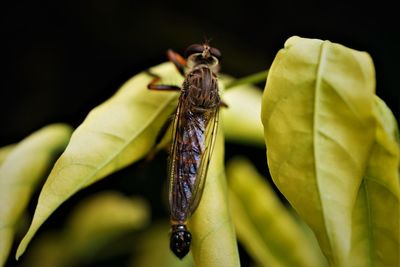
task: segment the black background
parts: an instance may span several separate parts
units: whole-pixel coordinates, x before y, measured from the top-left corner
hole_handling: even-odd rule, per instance
[[[0,82],[1,145],[18,141],[33,131],[52,122],[67,122],[77,127],[91,109],[111,96],[122,83],[138,72],[166,60],[165,51],[170,47],[181,53],[189,44],[201,42],[206,38],[212,39],[213,46],[220,48],[223,54],[223,71],[238,77],[268,69],[278,49],[282,48],[286,39],[294,35],[311,38],[326,39],[359,50],[367,51],[373,57],[377,79],[377,93],[399,117],[398,65],[400,58],[400,36],[395,5],[383,2],[368,3],[364,2],[274,1],[216,1],[156,2],[144,0],[140,1],[116,1],[95,0],[89,1],[10,1],[0,10],[0,63],[2,67]]]
[[[0,119],[1,131],[0,146],[17,142],[39,128],[54,122],[66,122],[77,128],[90,110],[110,97],[122,83],[137,73],[166,60],[165,52],[169,47],[181,53],[189,44],[202,42],[206,38],[212,39],[212,45],[219,48],[223,54],[222,72],[238,77],[268,69],[278,51],[292,35],[333,41],[351,48],[368,52],[374,60],[377,82],[377,94],[388,104],[398,119],[400,112],[400,95],[398,85],[400,53],[400,34],[397,10],[392,3],[345,2],[301,1],[198,1],[174,2],[93,0],[89,1],[10,1],[0,7]],[[162,188],[160,184],[165,184],[165,154],[156,159],[159,168],[155,169],[153,165],[140,164],[118,172],[119,179],[106,179],[79,193],[57,211],[41,229],[58,225],[79,200],[92,191],[115,189],[129,194],[145,196],[151,203],[154,217],[166,216],[166,206],[160,206]],[[238,151],[247,154],[266,176],[265,150],[243,150],[244,146],[227,146],[227,156]],[[241,252],[242,261],[246,262],[246,254]],[[132,179],[132,173],[139,175]],[[29,209],[34,210],[34,202]]]

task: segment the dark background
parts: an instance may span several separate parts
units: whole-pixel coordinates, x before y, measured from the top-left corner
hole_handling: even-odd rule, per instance
[[[202,42],[205,37],[212,39],[213,46],[220,48],[223,54],[223,72],[239,77],[269,68],[275,55],[288,37],[295,35],[312,38],[325,39],[359,50],[368,51],[374,60],[377,78],[377,93],[389,106],[398,118],[400,99],[398,85],[400,51],[400,33],[395,5],[383,2],[358,2],[280,1],[188,1],[180,3],[155,2],[146,0],[136,1],[115,1],[93,0],[89,1],[10,1],[0,9],[0,63],[2,67],[0,82],[0,118],[1,132],[0,145],[18,141],[33,131],[52,122],[67,122],[75,127],[81,123],[88,111],[112,95],[121,84],[136,73],[166,60],[165,51],[170,47],[181,53],[189,44]]]
[[[19,141],[37,129],[54,122],[66,122],[77,128],[90,110],[110,97],[122,83],[137,73],[166,60],[165,52],[169,47],[181,53],[189,44],[202,42],[206,38],[212,39],[212,44],[223,52],[222,72],[238,77],[268,69],[278,50],[282,48],[286,39],[294,35],[328,40],[359,50],[367,51],[373,58],[376,70],[377,94],[387,103],[398,119],[400,114],[400,95],[398,87],[400,52],[400,33],[394,0],[390,3],[341,2],[299,1],[222,1],[216,2],[198,1],[174,2],[93,0],[89,1],[10,1],[0,7],[0,119],[1,131],[0,146]],[[167,208],[161,205],[166,165],[166,154],[160,154],[151,165],[144,163],[127,168],[75,195],[52,216],[39,231],[59,226],[76,203],[93,191],[113,189],[129,194],[145,196],[151,203],[153,217],[165,217]],[[267,177],[265,150],[248,148],[238,145],[229,145],[227,149],[227,157],[239,152],[246,154]],[[249,260],[241,250],[241,259],[244,263]],[[10,266],[14,266],[15,262],[11,259]],[[29,209],[33,212],[34,202]]]

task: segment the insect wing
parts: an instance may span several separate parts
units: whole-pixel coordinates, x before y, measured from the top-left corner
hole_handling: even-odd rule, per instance
[[[214,146],[218,122],[218,108],[210,111],[211,116],[201,117],[188,117],[187,112],[183,111],[183,104],[180,102],[178,106],[174,121],[173,130],[174,136],[171,150],[169,175],[170,173],[169,197],[171,213],[171,219],[178,221],[185,221],[197,207],[202,195],[211,154]]]
[[[208,169],[209,164],[215,143],[217,133],[219,118],[219,109],[217,108],[214,113],[209,122],[206,128],[205,135],[205,148],[202,155],[197,173],[197,176],[194,188],[193,198],[190,207],[190,214],[194,213],[199,203],[202,196],[206,178],[207,177]]]
[[[181,149],[181,141],[179,135],[179,131],[182,127],[182,101],[180,100],[175,114],[172,133],[173,133],[172,142],[169,161],[169,203],[171,220],[178,221],[185,221],[187,216],[188,206],[188,197],[187,193],[191,193],[187,190],[185,192],[184,188],[187,188],[187,180],[185,183],[180,176],[180,167],[182,164],[180,157]]]

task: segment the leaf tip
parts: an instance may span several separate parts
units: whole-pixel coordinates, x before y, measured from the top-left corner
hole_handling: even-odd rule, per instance
[[[15,259],[18,260],[24,253],[25,252],[28,245],[36,232],[38,228],[37,226],[36,229],[32,229],[32,226],[31,226],[26,234],[23,238],[18,246],[15,256]]]
[[[26,246],[21,246],[21,244],[20,244],[17,249],[17,251],[15,255],[15,259],[18,261],[19,259],[25,251],[26,250]]]

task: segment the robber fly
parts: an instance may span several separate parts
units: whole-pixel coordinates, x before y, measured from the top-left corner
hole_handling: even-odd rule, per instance
[[[171,229],[170,248],[177,257],[182,258],[189,252],[192,237],[186,226],[187,220],[196,209],[202,196],[209,163],[216,137],[219,109],[222,104],[219,94],[217,76],[221,54],[219,50],[206,44],[195,44],[188,47],[185,53],[185,58],[171,50],[167,50],[167,56],[174,64],[180,73],[185,77],[182,87],[158,84],[160,77],[153,74],[154,80],[148,85],[149,89],[156,90],[181,91],[180,97],[173,124],[173,139],[170,153],[169,172],[169,200]]]

